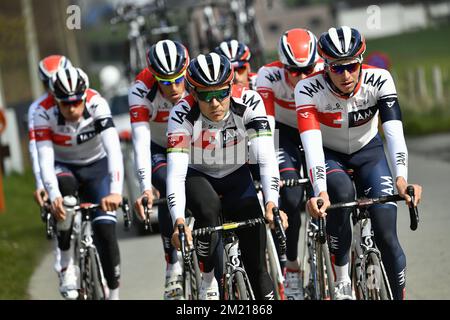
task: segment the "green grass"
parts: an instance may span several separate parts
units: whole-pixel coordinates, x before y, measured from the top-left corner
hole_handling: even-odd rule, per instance
[[[27,290],[30,278],[44,250],[46,250],[48,242],[45,238],[45,233],[43,224],[40,219],[38,206],[34,202],[32,196],[34,185],[33,176],[29,170],[23,175],[14,174],[3,179],[3,183],[6,205],[6,212],[0,214],[0,300],[5,299],[28,299]]]
[[[403,111],[403,121],[405,133],[410,136],[444,132],[449,132],[450,128],[450,110],[443,110],[437,107],[427,112],[419,114],[408,114]]]

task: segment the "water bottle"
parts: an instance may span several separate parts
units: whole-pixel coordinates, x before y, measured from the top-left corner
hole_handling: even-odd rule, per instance
[[[75,212],[74,207],[76,206],[77,202],[77,201],[76,197],[72,196],[65,196],[63,199],[63,204],[65,211],[66,215],[64,220],[59,220],[57,223],[57,227],[58,231],[67,231],[70,229]]]

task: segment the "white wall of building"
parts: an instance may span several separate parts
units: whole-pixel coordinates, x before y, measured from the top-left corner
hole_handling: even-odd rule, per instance
[[[424,28],[428,26],[428,21],[426,13],[426,7],[422,4],[407,5],[395,4],[387,4],[378,6],[376,5],[354,9],[348,8],[339,10],[337,14],[337,25],[345,25],[356,28],[367,38],[377,38],[397,34],[416,29]]]

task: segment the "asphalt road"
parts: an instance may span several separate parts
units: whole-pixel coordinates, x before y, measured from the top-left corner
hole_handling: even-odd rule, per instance
[[[410,152],[409,161],[409,181],[421,184],[424,189],[423,199],[420,208],[420,220],[418,230],[413,232],[409,228],[409,215],[406,206],[399,204],[398,217],[398,229],[399,237],[407,258],[407,299],[450,299],[450,252],[446,246],[450,241],[450,210],[447,202],[450,198],[449,186],[450,180],[450,135],[438,135],[419,139],[407,139],[408,147]],[[137,236],[134,231],[124,232],[120,221],[118,227],[122,264],[121,299],[162,299],[162,294],[164,278],[164,256],[159,235]],[[52,267],[53,259],[49,242],[49,249],[34,273],[30,282],[29,291],[31,299],[61,299],[57,287],[57,276]]]

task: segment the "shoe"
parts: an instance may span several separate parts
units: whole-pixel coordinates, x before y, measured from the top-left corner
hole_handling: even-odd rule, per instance
[[[288,269],[285,275],[284,288],[284,294],[287,300],[304,300],[304,296],[302,283],[299,271],[289,270]]]
[[[166,274],[165,286],[164,295],[164,300],[184,300],[183,289],[183,279],[182,274],[177,273],[168,271]]]
[[[64,299],[69,300],[74,300],[78,298],[78,291],[77,278],[75,269],[73,265],[69,265],[66,269],[62,269],[60,273],[60,284],[59,289],[61,294]]]
[[[217,281],[214,277],[212,281],[213,282],[209,283],[208,283],[203,280],[202,279],[200,287],[199,292],[199,300],[219,300],[219,290]]]
[[[335,283],[334,294],[334,299],[337,300],[354,300],[352,293],[352,291],[351,282],[347,281],[343,281]]]

